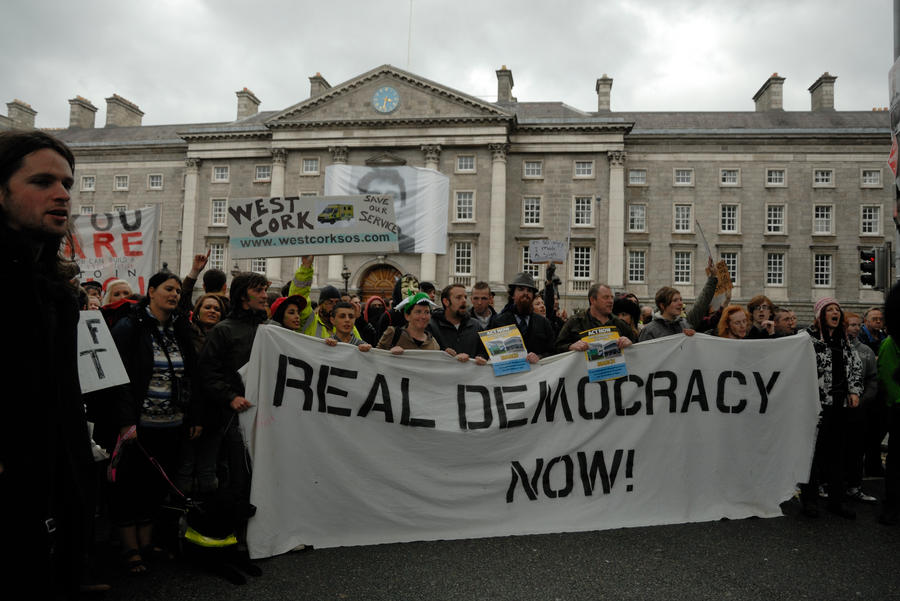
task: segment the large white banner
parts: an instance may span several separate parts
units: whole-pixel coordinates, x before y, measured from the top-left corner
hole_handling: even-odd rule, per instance
[[[73,251],[75,259],[81,270],[79,277],[82,282],[92,280],[99,281],[105,289],[108,282],[115,279],[127,280],[135,292],[146,294],[146,281],[158,270],[159,224],[158,210],[155,206],[136,210],[73,216],[73,234],[74,248],[66,251]]]
[[[446,252],[449,193],[449,178],[437,171],[423,168],[402,166],[394,167],[370,167],[351,165],[330,165],[325,170],[325,196],[359,194],[392,194],[394,198],[394,213],[400,230],[399,253],[433,253],[442,254]]]
[[[589,383],[583,353],[570,352],[546,359],[525,373],[496,378],[489,367],[462,364],[440,352],[408,351],[399,357],[376,349],[365,354],[350,346],[328,347],[321,341],[272,326],[260,326],[246,371],[247,397],[256,405],[240,417],[253,460],[252,501],[258,508],[247,533],[252,558],[282,554],[300,543],[322,547],[576,531],[749,517],[781,516],[780,506],[809,475],[818,413],[814,354],[806,333],[773,341],[736,341],[700,335],[671,337],[634,345],[625,350],[629,375],[619,380]]]

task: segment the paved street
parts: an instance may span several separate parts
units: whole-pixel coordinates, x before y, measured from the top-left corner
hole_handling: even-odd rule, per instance
[[[873,600],[900,599],[900,527],[887,528],[876,523],[879,506],[856,505],[858,520],[848,521],[826,513],[816,521],[800,516],[797,500],[784,503],[785,518],[754,519],[563,534],[325,549],[293,553],[257,562],[265,574],[241,587],[177,564],[154,566],[152,573],[137,578],[108,573],[114,588],[104,599],[149,599],[171,601],[194,599],[243,600],[480,600],[573,600],[620,599],[751,600],[850,599]],[[866,488],[880,497],[881,480],[867,481]]]

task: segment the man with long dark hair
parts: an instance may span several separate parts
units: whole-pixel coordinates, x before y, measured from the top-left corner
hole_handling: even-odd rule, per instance
[[[73,184],[74,156],[65,144],[41,131],[11,131],[0,133],[0,271],[17,292],[0,295],[0,309],[6,317],[0,376],[10,389],[27,390],[27,395],[7,394],[0,424],[0,540],[5,553],[0,559],[0,575],[5,583],[19,582],[26,586],[30,597],[41,598],[74,596],[81,570],[82,545],[85,520],[85,487],[92,461],[77,371],[77,289],[69,282],[73,264],[60,256],[60,241],[70,233],[70,189]],[[27,305],[31,318],[14,318]]]

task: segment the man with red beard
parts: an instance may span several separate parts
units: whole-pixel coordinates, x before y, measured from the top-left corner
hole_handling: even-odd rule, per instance
[[[532,304],[537,290],[533,278],[527,273],[519,272],[508,285],[510,301],[502,311],[491,319],[488,329],[492,329],[510,325],[516,325],[522,335],[525,346],[528,351],[526,359],[531,363],[537,363],[540,359],[553,354],[555,338],[552,326],[546,318],[532,312]]]

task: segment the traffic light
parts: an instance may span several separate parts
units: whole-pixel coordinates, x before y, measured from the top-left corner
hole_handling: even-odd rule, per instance
[[[876,283],[876,254],[874,249],[869,250],[862,250],[859,252],[860,260],[860,284],[867,286],[874,287]]]
[[[888,269],[886,248],[882,247],[876,247],[866,250],[860,250],[859,254],[860,260],[860,283],[878,290],[886,289]]]

